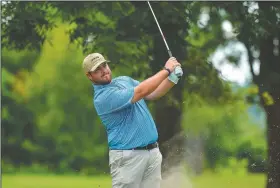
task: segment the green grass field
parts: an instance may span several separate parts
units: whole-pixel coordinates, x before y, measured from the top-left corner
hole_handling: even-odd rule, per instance
[[[194,184],[194,188],[265,188],[266,178],[265,180],[265,175],[247,175],[243,176],[237,175],[222,175],[204,174],[203,176],[192,179],[192,183]]]
[[[73,176],[44,175],[22,175],[24,174],[16,175],[8,175],[2,174],[2,187],[5,188],[111,188],[111,182],[110,177],[106,176],[95,177]],[[193,188],[265,188],[265,175],[248,175],[244,176],[224,175],[220,175],[206,174],[192,179]],[[176,187],[172,186],[172,188],[189,188],[185,186]]]

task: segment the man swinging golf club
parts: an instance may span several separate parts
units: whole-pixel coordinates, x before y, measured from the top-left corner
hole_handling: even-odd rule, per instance
[[[174,72],[175,68],[181,66],[174,56],[168,59],[163,69],[147,79],[141,82],[135,80],[127,76],[122,76],[112,79],[111,71],[107,60],[100,53],[91,53],[83,60],[83,68],[86,75],[92,83],[94,90],[93,102],[97,113],[106,129],[108,138],[109,152],[109,163],[112,180],[112,188],[160,188],[162,155],[158,147],[158,134],[155,123],[144,100],[155,100],[163,96],[178,82],[179,78]],[[179,71],[180,77],[183,73],[181,68]]]
[[[148,0],[147,1],[164,42],[170,57],[161,71],[149,78],[141,82],[135,80],[127,76],[123,76],[112,79],[111,71],[109,67],[108,62],[101,54],[97,53],[90,54],[83,60],[83,68],[88,78],[92,81],[94,89],[94,97],[93,101],[95,109],[106,129],[108,138],[109,150],[109,163],[112,180],[112,188],[160,188],[161,172],[162,156],[157,143],[158,138],[158,134],[155,123],[146,105],[145,100],[155,100],[165,95],[178,81],[183,74],[180,63],[172,55],[156,17]]]

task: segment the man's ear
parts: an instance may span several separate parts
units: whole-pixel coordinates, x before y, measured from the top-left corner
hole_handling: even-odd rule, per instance
[[[86,76],[91,80],[92,79],[91,74],[87,73],[86,72]]]

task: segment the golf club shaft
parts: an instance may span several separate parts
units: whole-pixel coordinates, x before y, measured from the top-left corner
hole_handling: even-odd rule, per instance
[[[169,56],[172,57],[172,54],[170,49],[169,48],[165,38],[162,31],[160,26],[155,15],[151,6],[149,2],[150,1],[147,1],[151,11],[153,15],[155,20],[160,32],[166,46]]]
[[[169,56],[169,57],[173,57],[170,49],[169,48],[169,47],[164,36],[160,26],[155,15],[151,6],[149,2],[150,1],[147,1],[151,11],[153,15],[155,20],[160,32],[162,37],[167,49]],[[183,76],[179,73],[182,72],[181,66],[180,68],[178,65],[175,69],[175,74],[179,77]]]

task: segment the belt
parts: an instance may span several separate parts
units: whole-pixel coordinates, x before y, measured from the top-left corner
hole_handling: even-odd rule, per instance
[[[156,148],[158,148],[159,144],[158,146],[158,142],[154,142],[156,143],[149,144],[146,146],[140,147],[132,148],[132,150],[150,150]]]

